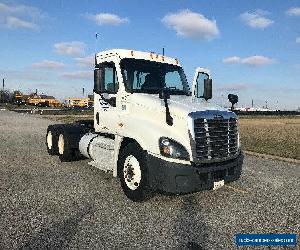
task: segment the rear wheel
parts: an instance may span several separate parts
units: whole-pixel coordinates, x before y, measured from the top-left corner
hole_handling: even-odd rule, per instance
[[[50,125],[47,130],[46,138],[46,142],[47,150],[50,156],[51,155],[57,155],[58,153],[58,140],[57,131],[55,129],[52,125]]]
[[[130,143],[121,151],[120,156],[118,163],[118,170],[119,176],[121,183],[122,188],[126,196],[133,201],[142,201],[147,199],[151,193],[151,191],[149,187],[148,178],[147,163],[145,159],[145,154],[142,148],[138,144],[134,143]]]
[[[59,157],[62,162],[64,161],[68,162],[69,161],[77,160],[78,156],[76,151],[77,150],[73,149],[70,139],[70,135],[63,129],[61,129],[60,131],[59,129],[58,142],[58,149]]]

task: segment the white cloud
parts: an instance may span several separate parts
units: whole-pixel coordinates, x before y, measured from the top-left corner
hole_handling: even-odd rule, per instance
[[[54,49],[55,53],[63,55],[75,56],[79,56],[84,54],[86,45],[85,43],[77,41],[74,41],[70,42],[63,42],[54,44]]]
[[[250,56],[252,57],[248,57],[241,60],[241,63],[244,64],[248,65],[249,66],[259,66],[271,64],[275,63],[275,60],[267,57],[261,56]]]
[[[286,11],[286,13],[287,15],[292,16],[299,16],[300,18],[300,7],[293,7],[291,8]]]
[[[223,59],[223,63],[228,64],[243,64],[249,66],[254,66],[252,67],[267,65],[272,64],[276,62],[276,60],[268,57],[262,56],[252,56],[244,58],[236,57],[238,56],[232,56],[234,57],[230,57]]]
[[[43,16],[43,15],[39,9],[35,7],[23,5],[8,5],[4,3],[0,3],[0,13],[5,14],[10,14],[15,13],[13,14],[20,13],[25,13],[31,16]]]
[[[5,26],[8,28],[13,28],[11,29],[18,28],[37,29],[38,29],[38,25],[32,22],[29,22],[13,16],[10,16],[6,18]]]
[[[32,67],[35,68],[39,69],[54,70],[58,70],[63,68],[66,66],[63,63],[54,61],[47,60],[43,60],[43,61],[36,63],[32,64]]]
[[[300,43],[300,37],[297,37],[296,39],[296,43]]]
[[[93,71],[88,70],[86,71],[80,71],[66,72],[62,74],[62,77],[66,79],[84,80],[91,80],[93,77]]]
[[[228,64],[233,64],[240,63],[241,59],[240,57],[234,56],[232,57],[230,57],[223,59],[223,63]]]
[[[109,13],[99,13],[94,15],[92,14],[85,14],[84,16],[91,20],[93,20],[96,24],[100,26],[105,25],[118,25],[129,22],[129,19],[125,17],[126,18],[123,18],[117,15]]]
[[[39,28],[38,20],[39,21],[46,16],[38,9],[38,8],[30,6],[22,5],[16,5],[10,4],[0,3],[0,16],[1,14],[0,22],[0,26],[7,28],[13,28],[15,29],[20,28],[36,30]]]
[[[75,58],[75,60],[78,66],[83,67],[90,67],[88,68],[94,67],[95,63],[95,59],[94,55],[88,55],[90,56],[82,57]]]
[[[201,40],[211,40],[215,38],[219,35],[219,30],[217,26],[216,21],[208,19],[203,15],[199,13],[193,12],[188,9],[182,10],[176,13],[172,13],[168,14],[161,19],[162,23],[166,25],[166,26],[175,30],[177,35],[179,36],[191,38]]]
[[[262,29],[266,28],[275,22],[271,19],[264,17],[269,14],[268,12],[261,10],[256,10],[254,13],[246,12],[240,15],[240,18],[244,23],[252,28],[255,28]]]

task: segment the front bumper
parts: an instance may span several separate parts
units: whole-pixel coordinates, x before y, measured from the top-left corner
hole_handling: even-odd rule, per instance
[[[223,162],[196,165],[196,164],[189,165],[171,162],[169,162],[148,154],[147,157],[149,182],[152,189],[169,193],[178,194],[190,193],[199,191],[212,189],[215,181],[224,180],[225,183],[231,182],[240,178],[244,156],[240,153],[237,158]]]

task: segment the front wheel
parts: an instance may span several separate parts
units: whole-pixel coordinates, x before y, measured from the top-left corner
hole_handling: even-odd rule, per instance
[[[134,143],[130,143],[121,151],[120,156],[118,163],[118,170],[119,176],[121,183],[122,188],[126,196],[133,201],[141,201],[146,200],[149,196],[151,192],[149,187],[148,178],[147,163],[145,159],[145,154],[142,148],[138,144]]]

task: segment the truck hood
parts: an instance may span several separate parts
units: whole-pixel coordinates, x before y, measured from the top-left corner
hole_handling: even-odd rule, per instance
[[[174,115],[181,118],[186,118],[189,113],[197,111],[213,110],[228,111],[228,110],[221,107],[211,102],[207,101],[203,99],[193,98],[192,96],[176,95],[172,95],[168,101],[170,112],[172,116]],[[157,96],[159,95],[155,95],[136,93],[131,95],[132,99],[130,98],[133,104],[137,105],[155,112],[165,112],[164,101]]]

